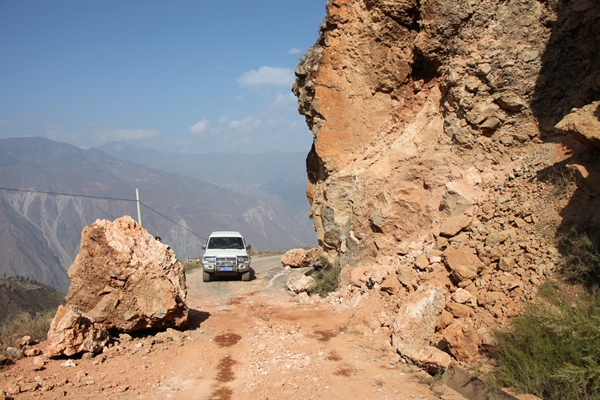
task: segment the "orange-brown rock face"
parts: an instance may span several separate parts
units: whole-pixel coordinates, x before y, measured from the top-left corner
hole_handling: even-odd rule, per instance
[[[149,328],[182,327],[187,324],[188,309],[185,301],[187,290],[184,270],[171,249],[158,241],[129,217],[125,216],[114,221],[98,220],[83,230],[80,251],[68,272],[72,284],[66,298],[67,306],[59,309],[48,334],[50,356],[71,355],[81,352],[99,352],[107,339],[109,330],[129,332]]]
[[[533,0],[485,1],[423,0],[329,0],[320,38],[299,64],[294,90],[299,102],[299,112],[305,116],[314,138],[314,145],[307,159],[309,182],[307,193],[321,249],[332,258],[339,256],[341,266],[363,264],[384,255],[405,254],[410,250],[438,247],[441,226],[451,216],[456,222],[477,216],[485,202],[491,202],[516,168],[521,168],[551,134],[554,125],[575,106],[581,106],[599,97],[598,41],[585,38],[599,35],[600,6],[595,3],[559,6],[553,2],[541,2]],[[564,44],[566,36],[580,41],[570,47]],[[570,68],[569,77],[554,79]]]

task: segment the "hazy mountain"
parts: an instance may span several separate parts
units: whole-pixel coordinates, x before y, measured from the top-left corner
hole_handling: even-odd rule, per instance
[[[137,220],[135,189],[139,188],[142,204],[143,225],[151,234],[161,236],[164,242],[170,245],[180,259],[199,256],[202,239],[189,232],[189,230],[205,238],[214,230],[237,230],[243,233],[255,250],[275,250],[315,244],[314,230],[309,232],[281,209],[249,196],[234,192],[194,178],[150,168],[114,158],[96,149],[87,150],[41,138],[14,138],[0,140],[0,188],[35,190],[39,192],[0,190],[0,274],[29,277],[66,292],[69,282],[66,272],[78,251],[81,230],[99,218],[112,220],[123,215],[130,215]],[[82,195],[87,197],[75,197],[43,193],[39,191]]]
[[[98,148],[105,153],[117,158],[154,168],[197,178],[259,199],[295,218],[298,223],[305,228],[308,234],[313,235],[314,227],[308,216],[310,207],[305,194],[307,184],[306,161],[306,152],[272,152],[259,154],[216,153],[196,154],[166,153],[122,142],[112,142]]]

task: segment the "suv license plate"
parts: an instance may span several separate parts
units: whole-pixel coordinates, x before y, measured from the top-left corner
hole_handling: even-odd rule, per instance
[[[220,267],[220,271],[233,271],[233,267],[231,266],[222,266],[224,267]]]

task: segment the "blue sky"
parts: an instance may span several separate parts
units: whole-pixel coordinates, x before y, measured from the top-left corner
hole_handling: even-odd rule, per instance
[[[302,117],[297,112],[297,102],[291,91],[295,67],[304,53],[318,39],[318,30],[324,19],[326,0],[222,0],[218,1],[164,0],[105,0],[99,1],[77,0],[0,0],[0,138],[34,136],[41,136],[87,148],[113,141],[127,141],[160,150],[182,152],[227,152],[260,153],[270,151],[308,151],[313,139]]]

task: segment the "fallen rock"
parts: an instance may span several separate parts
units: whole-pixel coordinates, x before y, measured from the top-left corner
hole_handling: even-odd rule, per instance
[[[402,285],[399,280],[396,274],[392,274],[385,277],[380,286],[380,290],[385,292],[391,295],[395,295],[396,294],[402,289]]]
[[[455,303],[447,303],[445,307],[452,316],[458,318],[466,318],[470,317],[473,313],[473,309],[470,307],[463,304]]]
[[[430,373],[436,374],[437,373],[443,372],[448,368],[452,361],[452,359],[450,355],[432,346],[424,346],[406,345],[398,348],[398,352],[404,357],[413,363],[425,369]]]
[[[291,291],[297,294],[304,292],[308,292],[314,283],[314,279],[312,277],[305,275],[298,275],[290,277],[286,283],[286,288]]]
[[[467,362],[471,361],[478,353],[478,344],[479,339],[472,323],[463,319],[459,319],[455,321],[443,331],[443,337],[448,346],[448,350],[457,360]]]
[[[440,231],[440,235],[447,237],[452,237],[456,235],[465,228],[471,224],[472,218],[462,215],[455,215],[457,216],[452,216],[446,219],[441,226]]]
[[[186,287],[185,274],[173,251],[167,246],[158,241],[129,217],[125,216],[113,221],[99,220],[83,230],[80,252],[68,272],[71,279],[71,285],[66,298],[67,303],[76,307],[81,313],[110,328],[115,328],[125,332],[151,328],[181,327],[187,324]]]
[[[68,305],[64,306],[59,306],[56,314],[51,323],[47,336],[48,342],[48,346],[45,353],[48,357],[67,356],[71,356],[83,352],[99,353],[108,342],[109,336],[106,327],[83,315],[73,306]]]
[[[470,292],[464,289],[460,288],[458,288],[451,296],[452,300],[457,303],[464,304],[471,301],[472,300],[472,296]]]
[[[45,367],[46,362],[42,357],[38,356],[37,356],[33,358],[32,363],[33,365],[32,370],[35,371],[43,370]]]
[[[579,141],[586,144],[590,144],[596,147],[600,147],[600,118],[597,116],[600,108],[600,101],[596,101],[572,112],[563,118],[555,127],[559,129],[567,132]]]
[[[182,327],[187,324],[188,309],[185,303],[186,293],[186,283],[184,270],[171,249],[157,240],[127,215],[114,221],[100,220],[83,229],[80,251],[68,272],[72,284],[66,297],[67,306],[59,308],[48,333],[48,343],[50,356],[71,355],[80,352],[99,352],[108,337],[108,330],[112,329],[127,332],[151,328]]]
[[[447,266],[451,269],[453,277],[459,282],[471,279],[477,278],[478,271],[481,266],[481,262],[471,248],[466,248],[466,247],[455,249],[457,248],[449,247],[444,253],[444,259]]]
[[[16,360],[20,359],[24,357],[24,354],[22,350],[18,348],[10,346],[6,348],[5,352],[8,357],[12,359]]]
[[[434,284],[430,284],[419,287],[419,289],[407,297],[406,301],[399,309],[393,325],[393,342],[396,348],[409,345],[426,346],[431,344],[435,330],[439,323],[444,306],[444,289]]]
[[[412,267],[408,265],[403,264],[398,267],[397,272],[397,276],[399,281],[406,287],[410,287],[414,281],[416,283],[417,278],[417,274]]]
[[[280,259],[283,265],[297,268],[302,267],[306,267],[310,265],[311,259],[308,254],[306,250],[300,248],[288,250]]]

